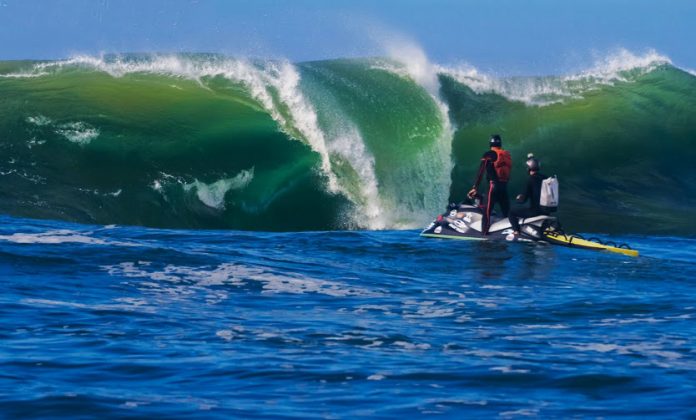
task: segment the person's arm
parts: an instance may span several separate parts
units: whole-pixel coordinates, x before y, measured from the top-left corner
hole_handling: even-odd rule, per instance
[[[482,158],[475,182],[474,183],[472,187],[473,190],[477,190],[480,184],[482,178],[487,166],[487,162],[486,158]]]
[[[488,161],[488,152],[483,154],[479,168],[477,172],[477,175],[473,185],[467,194],[468,198],[472,199],[476,194],[484,173],[487,169]]]
[[[517,196],[517,201],[521,203],[525,203],[526,202],[528,198],[532,196],[533,182],[533,178],[530,176],[528,179],[527,185],[525,193],[521,194]]]

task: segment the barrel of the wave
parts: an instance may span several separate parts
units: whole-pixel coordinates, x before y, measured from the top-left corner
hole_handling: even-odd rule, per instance
[[[283,118],[292,119],[287,113],[277,116],[274,109],[267,108],[253,82],[265,83],[263,92],[274,92],[271,85],[279,80],[264,81],[273,71],[230,58],[195,55],[163,58],[158,56],[79,58],[57,62],[17,64],[6,77],[0,77],[0,141],[8,158],[0,163],[0,172],[8,174],[0,185],[0,211],[14,215],[104,224],[122,224],[186,228],[221,228],[267,230],[321,230],[342,228],[342,218],[350,204],[345,197],[329,191],[320,155],[278,123]]]

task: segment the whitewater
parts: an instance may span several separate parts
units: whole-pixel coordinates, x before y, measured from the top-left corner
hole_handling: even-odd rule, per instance
[[[694,417],[694,315],[696,173],[690,163],[696,159],[696,76],[656,51],[638,54],[621,50],[566,75],[501,76],[467,65],[433,64],[420,48],[394,44],[382,56],[293,63],[287,60],[231,57],[217,54],[120,54],[51,60],[0,62],[0,362],[0,414],[13,418],[186,418],[486,417]],[[522,161],[529,151],[541,159],[545,173],[559,176],[562,200],[558,215],[566,230],[630,245],[641,253],[639,258],[538,244],[447,241],[420,238],[417,233],[450,203],[463,201],[491,134],[499,132],[515,163],[509,190],[513,195],[525,185]]]

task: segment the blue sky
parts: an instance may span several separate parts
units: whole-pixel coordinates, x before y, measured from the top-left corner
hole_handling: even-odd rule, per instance
[[[383,42],[392,37],[407,38],[420,45],[433,61],[443,64],[470,63],[487,70],[510,74],[560,73],[589,65],[593,57],[623,48],[640,53],[652,48],[668,56],[678,65],[696,69],[696,0],[497,0],[323,0],[0,0],[0,59],[61,58],[76,54],[93,54],[117,52],[212,52],[263,57],[286,57],[294,61],[342,57],[381,55]]]

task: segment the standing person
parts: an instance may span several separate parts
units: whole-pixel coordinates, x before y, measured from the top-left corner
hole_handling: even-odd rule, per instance
[[[547,177],[540,173],[540,162],[530,153],[526,162],[526,166],[529,174],[529,176],[525,192],[516,197],[517,202],[522,203],[529,201],[529,207],[519,206],[513,207],[509,213],[509,220],[513,230],[513,236],[509,239],[516,239],[520,233],[520,224],[518,218],[528,218],[538,216],[544,214],[549,214],[540,206],[542,183]]]
[[[512,161],[510,153],[502,148],[502,140],[499,134],[495,134],[491,136],[489,143],[490,150],[484,153],[481,162],[476,181],[472,188],[467,195],[470,199],[476,195],[484,172],[485,172],[489,185],[485,211],[483,216],[482,233],[487,235],[491,222],[491,213],[495,204],[499,203],[503,217],[507,217],[510,209],[510,203],[507,191],[507,186],[510,176],[512,165]]]

